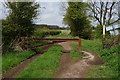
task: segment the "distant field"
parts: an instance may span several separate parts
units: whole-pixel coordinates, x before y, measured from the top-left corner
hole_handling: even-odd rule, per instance
[[[70,30],[61,30],[61,33],[58,35],[51,36],[49,37],[45,37],[48,38],[59,38],[72,39],[78,39],[78,37],[74,37],[70,34]]]

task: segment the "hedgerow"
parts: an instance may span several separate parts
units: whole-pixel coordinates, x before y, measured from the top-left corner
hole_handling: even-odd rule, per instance
[[[36,29],[35,32],[32,37],[35,38],[43,38],[49,35],[53,35],[51,36],[56,35],[57,35],[61,33],[61,31],[59,30],[54,30],[42,29]]]

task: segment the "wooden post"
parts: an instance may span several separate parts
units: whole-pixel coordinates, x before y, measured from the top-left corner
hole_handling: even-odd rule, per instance
[[[81,38],[79,38],[78,41],[78,50],[81,51],[82,50],[81,47],[82,46],[81,43]]]

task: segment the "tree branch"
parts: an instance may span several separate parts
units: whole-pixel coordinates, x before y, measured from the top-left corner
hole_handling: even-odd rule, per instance
[[[110,24],[110,21],[112,17],[112,13],[113,7],[114,6],[116,2],[113,2],[110,8],[110,9],[109,15],[108,24]]]

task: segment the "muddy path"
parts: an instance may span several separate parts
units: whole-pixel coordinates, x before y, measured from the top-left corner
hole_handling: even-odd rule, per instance
[[[44,47],[46,48],[42,48],[44,49],[39,52],[39,53],[32,56],[26,60],[22,62],[16,66],[10,69],[5,73],[2,75],[2,79],[11,78],[16,78],[18,74],[24,70],[31,62],[37,58],[42,54],[47,51],[49,47]]]
[[[55,76],[55,78],[85,78],[85,74],[89,71],[89,67],[92,65],[99,65],[103,64],[103,61],[94,53],[93,53],[86,51],[81,51],[84,52],[84,57],[82,59],[77,61],[78,62],[72,63],[70,62],[69,55],[70,54],[69,51],[73,49],[69,44],[68,42],[62,42],[64,43],[59,43],[59,45],[62,45],[65,50],[66,51],[64,52],[63,53],[61,58],[60,65],[61,65],[59,70],[58,71]],[[67,49],[67,53],[64,53],[66,52]]]

